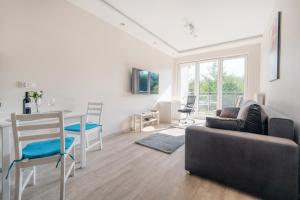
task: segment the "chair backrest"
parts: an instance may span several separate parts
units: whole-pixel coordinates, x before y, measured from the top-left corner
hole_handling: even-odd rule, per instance
[[[236,107],[241,107],[242,103],[243,103],[243,99],[244,99],[243,95],[239,95],[236,100],[235,108]]]
[[[101,124],[102,120],[103,103],[101,102],[89,102],[87,108],[87,121],[90,121],[91,119],[91,117],[95,117],[99,119],[96,121],[100,124]]]
[[[56,138],[60,138],[60,145],[61,153],[63,153],[65,148],[65,144],[64,139],[65,138],[64,131],[64,123],[63,112],[50,112],[52,113],[34,114],[22,114],[18,115],[14,113],[11,114],[12,127],[14,140],[15,152],[16,159],[22,159],[22,142],[36,140],[43,140]],[[24,132],[28,133],[25,136]],[[30,135],[28,134],[30,131]]]
[[[186,108],[193,108],[195,104],[196,96],[188,96],[187,103],[186,104]]]

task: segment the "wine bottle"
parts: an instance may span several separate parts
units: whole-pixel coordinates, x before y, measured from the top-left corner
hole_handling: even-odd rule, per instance
[[[29,96],[29,92],[25,92],[25,98],[23,100],[23,114],[31,114],[31,100]]]

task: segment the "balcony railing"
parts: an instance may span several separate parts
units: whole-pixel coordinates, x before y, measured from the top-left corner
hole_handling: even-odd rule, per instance
[[[199,113],[203,113],[208,114],[216,110],[217,108],[217,94],[215,93],[202,93],[198,98],[198,109]]]
[[[195,105],[196,107],[198,106],[198,111],[199,113],[208,114],[214,114],[216,110],[218,105],[217,98],[217,93],[201,93],[198,98],[198,105]],[[222,107],[234,107],[236,104],[239,97],[245,95],[241,92],[223,92],[222,95]],[[186,102],[186,98],[184,98],[185,103]],[[192,95],[194,94],[189,94]]]

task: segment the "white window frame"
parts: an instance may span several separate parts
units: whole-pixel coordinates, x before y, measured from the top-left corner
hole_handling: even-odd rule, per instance
[[[203,63],[213,61],[217,61],[218,72],[217,89],[217,109],[223,108],[222,107],[222,86],[223,76],[222,78],[223,72],[223,64],[224,60],[239,58],[244,58],[245,62],[244,71],[244,99],[248,92],[248,54],[238,54],[236,55],[226,56],[210,58],[208,59],[202,59],[195,61],[186,62],[182,62],[177,64],[177,93],[181,98],[181,68],[182,68],[184,64],[194,63],[195,65],[195,81],[194,85],[196,98],[196,105],[197,115],[199,114],[198,111],[198,102],[199,94],[196,92],[199,91],[199,86],[200,76],[199,78],[200,72],[200,63]]]

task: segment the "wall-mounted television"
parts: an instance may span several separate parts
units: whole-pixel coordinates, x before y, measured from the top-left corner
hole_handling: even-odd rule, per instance
[[[150,94],[158,94],[159,92],[159,74],[157,73],[150,72]]]
[[[132,68],[131,86],[131,90],[133,94],[158,94],[159,92],[159,74],[157,73],[149,72],[149,71],[136,68]]]

